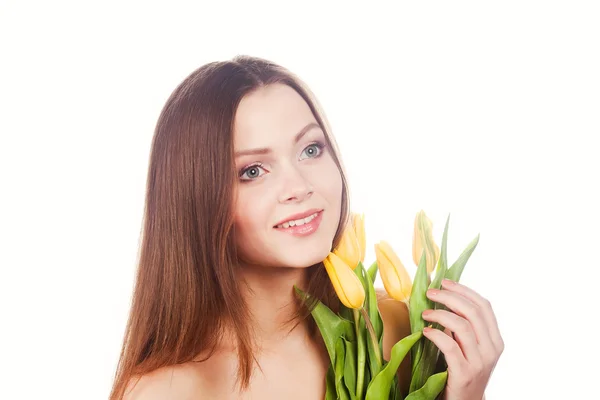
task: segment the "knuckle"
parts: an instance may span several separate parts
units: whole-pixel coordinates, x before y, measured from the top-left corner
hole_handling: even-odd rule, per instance
[[[501,338],[498,350],[499,355],[503,353],[505,348],[505,345],[503,340]]]
[[[485,311],[484,311],[485,309],[479,306],[476,306],[476,313],[477,317],[482,318],[484,317]]]
[[[481,308],[476,305],[473,305],[469,307],[467,315],[478,318],[481,318],[483,315]]]
[[[466,319],[462,318],[461,317],[459,324],[459,328],[463,331],[469,331],[471,327],[469,322]]]
[[[484,366],[489,370],[493,370],[497,362],[497,358],[493,357],[494,358],[487,359],[485,362]]]
[[[450,350],[449,350],[452,355],[459,357],[463,357],[463,355],[462,351],[456,342],[452,345],[452,346]]]
[[[487,308],[491,309],[492,307],[491,302],[486,298],[482,298],[482,303],[485,308]]]
[[[487,368],[492,367],[496,364],[497,358],[494,354],[484,356],[482,361],[483,367]]]

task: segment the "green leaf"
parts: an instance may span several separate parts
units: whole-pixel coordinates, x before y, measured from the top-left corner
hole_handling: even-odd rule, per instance
[[[347,307],[343,304],[340,301],[340,304],[339,315],[343,318],[349,321],[353,321],[353,309]]]
[[[379,373],[371,382],[368,386],[366,400],[373,400],[388,399],[390,395],[390,392],[394,378],[401,363],[410,350],[419,340],[422,336],[422,332],[418,331],[404,338],[395,344],[392,348],[389,362],[385,365]]]
[[[368,332],[365,332],[366,341],[368,353],[368,362],[371,373],[372,376],[376,376],[381,368],[381,360],[383,360],[383,354],[382,349],[379,345],[383,332],[383,323],[378,308],[375,290],[372,282],[364,269],[363,265],[360,262],[355,270],[355,273],[363,285],[366,295],[364,307],[375,332],[377,345],[372,341]],[[364,319],[361,319],[361,331],[366,331],[363,327],[365,323]]]
[[[447,379],[448,372],[445,371],[431,376],[421,388],[415,391],[410,393],[404,400],[435,400],[437,397],[444,389]]]
[[[337,400],[337,396],[335,386],[335,375],[332,364],[330,364],[327,372],[326,379],[326,396],[325,400]]]
[[[426,266],[426,252],[423,250],[415,277],[409,302],[409,316],[412,333],[421,332],[425,326],[425,322],[422,317],[422,312],[429,307],[429,300],[426,295],[428,284],[427,280],[428,278]],[[423,348],[423,341],[419,341],[411,350],[412,374],[410,389],[411,392],[418,387],[417,385],[421,380],[421,367]]]
[[[345,363],[343,376],[344,382],[352,400],[356,400],[356,376],[357,372],[356,353],[355,349],[356,343],[351,342],[344,339],[343,338],[345,346]]]
[[[316,306],[314,308],[311,313],[319,329],[329,354],[330,360],[332,365],[335,365],[336,355],[336,342],[339,338],[344,337],[351,341],[355,340],[354,328],[353,324],[337,315],[321,302],[317,300]],[[305,293],[300,289],[294,285],[295,292],[302,298],[310,298],[310,295]]]
[[[446,223],[443,234],[441,251],[440,254],[434,280],[430,283],[429,289],[440,289],[442,281],[446,274],[447,268],[447,238],[449,223],[450,215],[448,215]]]
[[[360,312],[357,310],[353,310],[354,314],[354,325],[357,331],[356,333],[357,341],[357,380],[356,395],[361,399],[364,391],[365,383],[370,381],[364,377],[369,370],[367,360],[366,337],[367,335],[365,323],[364,319],[360,318]]]
[[[383,334],[383,322],[380,314],[378,308],[377,297],[374,286],[374,278],[364,270],[361,262],[361,270],[362,278],[361,282],[364,282],[363,285],[366,285],[366,295],[367,302],[366,307],[371,321],[374,329],[377,335],[377,339],[380,340]],[[377,271],[375,267],[375,275]],[[376,268],[377,266],[376,262],[375,264]]]
[[[423,345],[423,349],[421,361],[418,367],[418,373],[414,374],[419,377],[414,384],[413,390],[417,387],[422,386],[430,376],[434,373],[440,354],[443,355],[432,341],[425,339]],[[442,280],[447,272],[447,239],[450,215],[448,215],[443,235],[440,256],[434,280],[429,287],[431,289],[440,289]],[[432,301],[428,299],[428,309],[438,309],[441,304]],[[445,330],[439,323],[433,323],[432,328],[436,329]]]
[[[345,366],[345,348],[344,339],[340,337],[336,342],[335,351],[336,356],[335,367],[335,386],[338,398],[338,399],[343,400],[350,400],[349,394],[343,382],[343,378]]]
[[[376,279],[378,271],[378,265],[376,260],[375,262],[373,262],[369,268],[368,267],[367,273],[373,283],[377,280]]]
[[[427,252],[423,252],[419,263],[412,288],[411,295],[409,301],[409,312],[411,328],[411,333],[414,333],[423,329],[425,324],[421,314],[426,308],[428,304],[428,299],[426,295],[427,287],[426,253]]]
[[[469,244],[450,269],[447,269],[447,238],[448,222],[447,220],[442,243],[442,247],[440,257],[439,271],[436,273],[436,277],[430,288],[434,288],[439,289],[443,278],[458,282],[466,264],[478,243],[479,235]],[[429,340],[425,340],[423,346],[423,354],[418,373],[419,381],[415,382],[415,387],[411,386],[411,391],[424,384],[425,381],[430,378],[435,371],[439,357],[445,358],[444,356],[433,342]],[[448,310],[448,308],[442,304],[430,300],[430,305],[428,308],[440,310]],[[438,323],[433,323],[432,328],[444,331],[445,327]],[[441,275],[438,280],[438,273]]]
[[[471,255],[475,249],[479,241],[480,235],[478,234],[475,239],[472,240],[458,258],[453,264],[447,272],[445,278],[457,282],[458,282],[460,278],[464,268]]]
[[[404,396],[402,394],[401,388],[400,388],[397,375],[395,375],[391,388],[390,399],[397,400],[403,400]]]

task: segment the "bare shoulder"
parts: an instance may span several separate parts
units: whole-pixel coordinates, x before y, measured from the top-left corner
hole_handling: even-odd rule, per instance
[[[203,385],[199,375],[187,363],[182,365],[177,365],[160,368],[150,373],[132,378],[127,387],[124,395],[123,400],[162,400],[166,399],[175,400],[184,400],[202,398],[197,395],[204,392]]]

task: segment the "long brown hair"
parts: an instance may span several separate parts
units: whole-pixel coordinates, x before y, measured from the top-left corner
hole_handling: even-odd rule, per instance
[[[254,359],[249,313],[240,295],[235,277],[236,254],[233,224],[233,196],[236,179],[233,143],[233,124],[236,110],[242,98],[257,89],[275,83],[285,84],[294,89],[305,100],[324,133],[342,177],[343,186],[341,218],[333,243],[335,249],[349,218],[349,196],[346,176],[335,139],[331,136],[328,122],[313,94],[301,80],[285,68],[264,59],[246,56],[238,56],[229,61],[211,62],[192,72],[172,93],[162,110],[155,129],[149,162],[144,213],[135,286],[122,348],[110,399],[121,400],[131,379],[163,367],[191,361],[201,353],[208,352],[207,358],[215,351],[225,318],[230,321],[236,333],[239,365],[237,378],[243,389],[249,386]],[[308,268],[308,292],[335,310],[339,304],[322,262]],[[308,317],[313,303],[303,304],[297,315],[299,320]],[[314,333],[315,323],[308,319]]]

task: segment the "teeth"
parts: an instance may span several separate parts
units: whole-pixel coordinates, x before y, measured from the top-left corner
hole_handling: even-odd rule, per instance
[[[300,226],[310,222],[311,221],[316,217],[318,213],[315,213],[305,218],[296,220],[288,221],[282,224],[277,225],[277,228],[281,228],[285,229],[290,227],[293,226]]]

